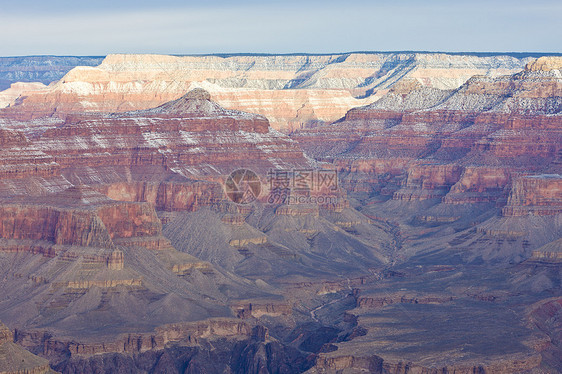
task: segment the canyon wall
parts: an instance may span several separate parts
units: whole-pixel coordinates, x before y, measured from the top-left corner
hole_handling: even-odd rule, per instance
[[[193,56],[111,55],[97,67],[77,67],[51,86],[22,92],[0,114],[0,264],[0,318],[16,329],[16,342],[70,372],[84,367],[112,370],[126,360],[177,363],[186,351],[197,350],[209,362],[268,373],[265,362],[283,365],[288,371],[332,372],[349,370],[435,373],[454,371],[525,372],[553,362],[559,327],[549,322],[560,306],[554,302],[534,311],[535,327],[524,324],[525,307],[559,291],[562,141],[560,59],[406,53],[357,54],[316,56]],[[337,202],[327,204],[266,204],[263,197],[253,204],[235,206],[226,199],[224,178],[239,167],[254,170],[265,187],[270,170],[338,170]],[[302,194],[314,198],[326,190]],[[0,342],[12,338],[0,330]],[[540,333],[553,336],[550,344]]]
[[[516,74],[497,77],[474,76],[456,90],[441,90],[425,87],[413,80],[404,80],[379,101],[367,106],[350,110],[342,120],[331,125],[299,130],[293,136],[307,153],[320,160],[337,163],[343,173],[351,173],[364,186],[366,180],[372,191],[377,191],[392,195],[394,200],[418,201],[437,198],[446,204],[489,202],[512,206],[533,206],[534,214],[555,214],[559,212],[558,201],[562,196],[554,178],[560,171],[562,148],[562,83],[560,79],[559,58],[540,58],[527,65],[525,70]],[[503,211],[507,215],[517,215],[520,210],[508,207]]]
[[[59,79],[70,70],[77,66],[95,66],[102,62],[103,57],[73,56],[20,56],[18,57],[0,57],[0,90],[4,90],[14,83],[19,82],[39,82],[46,85]]]
[[[270,56],[266,55],[200,56],[128,55],[109,55],[96,67],[78,66],[70,71],[56,83],[44,89],[22,91],[19,96],[8,103],[19,108],[9,110],[3,115],[25,119],[43,116],[64,116],[70,113],[97,111],[110,112],[151,108],[179,97],[189,90],[198,87],[208,90],[216,101],[224,107],[265,115],[276,130],[287,131],[333,121],[341,117],[350,109],[375,101],[397,82],[409,77],[424,86],[439,89],[456,89],[472,76],[481,74],[493,77],[520,71],[531,58],[504,55],[490,56],[451,55],[440,53],[350,53],[329,55],[292,55]],[[4,97],[11,97],[7,92]]]
[[[4,324],[0,322],[0,373],[5,374],[56,374],[51,369],[49,365],[49,361],[43,358],[37,356],[27,351],[23,348],[13,342],[14,338],[12,333]]]
[[[311,168],[313,163],[289,137],[272,129],[267,119],[261,116],[223,108],[211,100],[210,94],[202,89],[195,89],[175,100],[151,109],[113,114],[101,113],[75,114],[64,119],[27,121],[5,120],[0,127],[0,142],[3,156],[0,167],[0,269],[7,279],[0,287],[8,300],[21,300],[8,305],[0,313],[13,327],[28,328],[34,324],[35,312],[59,316],[47,323],[59,332],[82,334],[85,326],[113,333],[102,321],[129,313],[126,306],[133,301],[141,313],[123,317],[122,323],[149,331],[164,323],[204,319],[210,316],[230,317],[233,313],[228,303],[230,298],[270,295],[254,284],[187,253],[178,251],[163,234],[163,223],[182,213],[213,209],[218,212],[230,210],[222,187],[223,178],[238,167],[250,168],[263,177],[272,168]],[[232,228],[232,239],[223,244],[235,254],[255,241],[248,241]],[[113,311],[101,319],[92,317],[99,309]],[[20,268],[15,275],[8,264],[17,261]],[[259,231],[259,245],[266,244],[265,235]],[[19,313],[22,304],[30,313]],[[83,311],[75,318],[75,307]],[[256,228],[249,234],[255,236]]]

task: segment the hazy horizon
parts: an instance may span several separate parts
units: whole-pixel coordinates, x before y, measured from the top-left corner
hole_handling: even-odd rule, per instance
[[[165,55],[182,57],[183,56],[217,56],[221,57],[238,56],[323,56],[353,54],[365,54],[408,53],[431,54],[465,55],[484,56],[501,56],[505,55],[521,57],[559,56],[562,56],[562,52],[522,51],[524,52],[500,51],[483,52],[479,51],[462,51],[458,52],[442,51],[406,50],[398,50],[392,51],[388,50],[382,51],[370,50],[372,51],[353,51],[316,53],[302,52],[272,53],[248,52],[240,52],[232,53],[222,52],[200,53],[185,54],[175,53],[154,53],[150,52],[134,53],[135,52],[127,53],[117,52],[101,55],[53,54],[38,54],[16,55],[1,55],[0,58],[48,57],[90,57],[94,58],[105,57],[109,55],[139,55],[143,54],[148,55]]]
[[[50,55],[103,56],[114,53],[145,53],[187,55],[202,54],[339,54],[343,51],[428,51],[456,53],[470,51],[478,53],[561,53],[559,20],[562,16],[562,4],[553,0],[527,1],[456,1],[434,0],[430,4],[412,0],[397,2],[353,0],[344,4],[332,0],[284,1],[259,2],[255,0],[206,2],[170,0],[159,2],[125,0],[117,2],[102,0],[94,4],[65,1],[44,2],[37,0],[24,0],[19,2],[3,4],[3,21],[0,25],[0,56]]]

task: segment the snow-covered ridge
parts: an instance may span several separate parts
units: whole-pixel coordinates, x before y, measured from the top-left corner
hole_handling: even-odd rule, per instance
[[[228,56],[108,55],[98,67],[76,67],[65,75],[61,80],[44,90],[26,94],[19,111],[27,111],[31,118],[42,113],[117,112],[153,108],[180,97],[189,90],[198,87],[206,88],[217,103],[228,109],[254,113],[265,116],[276,129],[286,132],[319,124],[333,122],[344,116],[350,109],[373,103],[401,81],[411,79],[426,87],[437,89],[456,89],[474,75],[498,76],[521,71],[531,57],[455,55],[440,53],[347,53],[328,55]],[[403,105],[417,107],[427,104],[419,98]]]

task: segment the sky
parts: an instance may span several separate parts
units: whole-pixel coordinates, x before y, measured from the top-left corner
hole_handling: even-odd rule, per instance
[[[558,0],[513,1],[501,0],[370,0],[293,0],[185,1],[110,0],[90,1],[0,0],[0,56],[41,55],[83,55],[98,56],[117,53],[201,54],[216,53],[328,53],[358,51],[435,51],[458,52],[562,52],[562,2]]]

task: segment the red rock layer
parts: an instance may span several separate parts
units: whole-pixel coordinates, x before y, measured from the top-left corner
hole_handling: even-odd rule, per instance
[[[162,236],[162,224],[155,211],[189,211],[218,203],[225,197],[220,181],[237,167],[249,168],[263,175],[273,167],[311,167],[309,162],[293,140],[269,128],[268,120],[260,116],[224,109],[210,101],[210,95],[203,90],[194,90],[177,100],[149,110],[109,115],[85,115],[69,118],[64,122],[28,124],[9,123],[10,129],[0,129],[0,140],[3,153],[10,156],[1,160],[0,199],[0,244],[3,251],[23,251],[51,256],[61,255],[69,259],[80,257],[117,269],[123,267],[123,254],[115,250],[115,246],[143,247],[157,250],[170,248],[170,242]],[[86,248],[104,249],[99,256]]]
[[[507,206],[502,209],[503,216],[545,215],[554,215],[562,212],[562,176],[557,174],[553,175],[546,175],[526,176],[518,178],[515,182],[508,200]]]
[[[434,198],[444,196],[449,190],[451,186],[459,180],[463,169],[460,166],[452,164],[437,165],[427,164],[413,165],[409,168],[405,186],[399,191],[395,193],[393,199],[398,200],[421,200]]]
[[[496,201],[501,198],[505,198],[507,194],[506,187],[510,186],[511,182],[511,173],[508,168],[486,167],[469,166],[464,169],[459,179],[451,188],[447,194],[443,199],[443,202],[449,204],[458,204]]]
[[[84,187],[70,189],[54,196],[34,198],[25,197],[18,203],[6,202],[0,203],[0,238],[2,239],[0,249],[6,251],[25,251],[42,254],[49,257],[55,256],[59,252],[64,252],[71,247],[88,247],[104,249],[107,255],[97,255],[82,251],[86,258],[106,265],[111,268],[122,267],[123,253],[114,252],[115,244],[126,245],[132,241],[133,245],[154,249],[161,249],[169,247],[169,243],[162,235],[162,225],[152,205],[147,203],[117,202]],[[75,249],[61,255],[70,258],[77,256]]]
[[[128,334],[119,336],[114,341],[98,342],[81,342],[57,339],[40,331],[16,331],[17,343],[27,348],[32,349],[40,345],[42,349],[42,355],[54,357],[69,351],[73,356],[79,355],[84,356],[107,353],[122,353],[133,354],[153,350],[163,349],[166,345],[175,342],[196,343],[201,339],[209,338],[232,337],[242,336],[249,337],[253,336],[254,330],[253,326],[242,320],[226,319],[208,319],[204,321],[191,323],[180,323],[167,325],[157,328],[153,334]]]
[[[210,206],[215,204],[224,198],[223,191],[219,184],[203,181],[167,181],[159,183],[151,182],[132,181],[130,182],[120,182],[102,185],[96,188],[110,198],[119,201],[147,202],[154,206],[158,211],[193,211],[202,206]]]
[[[331,125],[296,132],[293,136],[309,154],[318,159],[334,163],[345,176],[347,185],[356,191],[375,192],[392,195],[395,200],[420,200],[437,198],[448,204],[494,202],[505,205],[513,179],[520,174],[561,173],[562,157],[562,85],[558,77],[560,73],[556,65],[539,63],[551,69],[538,71],[529,65],[522,73],[493,79],[481,76],[473,77],[456,91],[444,92],[415,85],[397,87],[376,103],[349,111],[343,119]],[[557,204],[546,189],[537,189],[537,194],[545,194],[540,204],[553,206]],[[536,209],[534,214],[555,214],[559,209]],[[516,214],[517,208],[506,208],[506,214]],[[520,185],[520,189],[531,187],[529,183]]]
[[[5,130],[0,134],[3,144],[0,171],[4,177],[0,182],[0,195],[25,194],[43,194],[64,190],[71,183],[92,185],[112,198],[127,201],[148,201],[159,210],[189,210],[201,204],[208,205],[222,197],[222,188],[216,183],[237,168],[248,168],[262,175],[274,168],[311,167],[310,163],[296,143],[286,136],[271,129],[266,119],[260,116],[224,109],[209,100],[209,94],[202,90],[194,90],[180,99],[149,110],[109,115],[84,115],[71,117],[64,121],[37,125],[12,123],[11,127],[19,130]],[[31,141],[18,129],[23,129],[34,136]],[[14,182],[18,179],[27,179],[33,183]],[[198,182],[192,179],[207,180]]]
[[[269,118],[275,129],[287,131],[333,121],[344,115],[349,109],[375,101],[391,87],[406,77],[425,86],[451,89],[459,86],[474,74],[495,75],[512,73],[520,70],[528,59],[505,56],[485,57],[414,53],[354,53],[334,55],[249,56],[179,56],[145,55],[110,55],[97,67],[77,66],[56,83],[41,89],[18,91],[20,97],[15,100],[14,93],[5,92],[5,102],[18,109],[9,108],[5,111],[8,116],[24,120],[41,116],[64,116],[70,113],[93,112],[118,112],[149,108],[180,97],[184,92],[195,87],[203,87],[211,91],[215,100],[225,107],[260,114]]]
[[[269,128],[267,120],[262,117],[223,109],[209,100],[208,93],[194,91],[180,99],[151,110],[114,115],[92,116],[67,120],[63,125],[46,130],[39,139],[33,142],[34,147],[53,157],[61,168],[123,166],[136,167],[159,166],[182,175],[212,175],[218,176],[230,173],[237,167],[245,167],[264,173],[270,168],[281,165],[307,166],[308,162],[299,148],[287,138]]]

